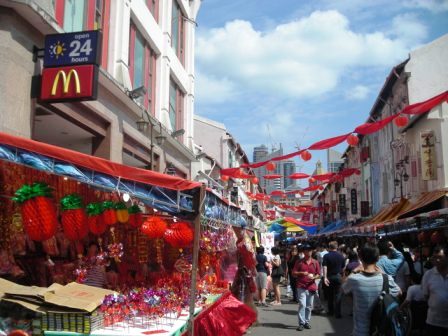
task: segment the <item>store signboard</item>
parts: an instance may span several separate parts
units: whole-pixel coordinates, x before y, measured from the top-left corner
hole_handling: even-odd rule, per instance
[[[81,66],[72,66],[53,68],[45,68],[42,73],[41,92],[40,100],[43,101],[51,102],[77,100],[95,100],[97,95],[98,71],[98,67],[95,65],[83,65]]]
[[[341,214],[345,214],[346,212],[346,195],[344,194],[339,194],[339,211]]]
[[[95,64],[99,63],[101,55],[101,33],[97,30],[92,31],[85,31],[70,33],[45,35],[45,44],[44,67],[56,67],[68,65]]]
[[[433,180],[437,179],[437,162],[435,147],[435,138],[434,131],[430,130],[426,131],[420,133],[421,151],[422,175],[422,179],[426,181]]]
[[[357,198],[357,190],[355,189],[351,189],[350,193],[351,201],[351,214],[356,214],[358,213],[358,209],[357,207],[358,203]]]

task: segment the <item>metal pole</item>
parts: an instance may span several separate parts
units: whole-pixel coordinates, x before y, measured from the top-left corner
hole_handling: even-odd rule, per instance
[[[400,194],[402,200],[403,197],[403,172],[400,172]]]
[[[199,194],[199,201],[197,207],[197,213],[196,217],[194,221],[194,230],[193,253],[191,283],[190,296],[189,309],[188,332],[188,336],[194,336],[194,315],[196,299],[196,289],[197,275],[199,252],[199,244],[201,224],[201,216],[203,212],[205,195],[206,186],[202,183]]]
[[[154,169],[154,127],[153,123],[149,119],[151,126],[151,133],[150,135],[151,139],[150,150],[150,159],[151,161],[150,166],[150,170],[153,171]]]

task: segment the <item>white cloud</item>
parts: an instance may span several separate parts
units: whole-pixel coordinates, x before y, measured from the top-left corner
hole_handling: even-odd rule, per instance
[[[209,104],[222,103],[226,101],[232,97],[235,97],[237,93],[235,90],[235,86],[232,82],[225,78],[221,78],[217,79],[212,76],[208,76],[197,72],[196,75],[196,84],[200,89],[196,91],[196,98],[202,102],[200,103]]]
[[[425,27],[412,16],[401,16],[396,18],[388,32],[375,32],[362,35],[351,30],[348,19],[336,10],[328,11],[316,11],[306,17],[276,26],[274,29],[264,32],[255,30],[249,22],[241,20],[229,21],[224,27],[207,31],[198,31],[197,48],[196,53],[197,67],[200,72],[196,92],[207,92],[213,88],[217,92],[223,92],[227,100],[237,93],[256,93],[286,98],[315,97],[328,92],[336,88],[342,75],[351,68],[363,66],[392,66],[404,60],[411,49],[421,43],[426,34]],[[207,78],[201,78],[202,74],[207,74]]]
[[[362,85],[358,85],[346,92],[346,95],[347,99],[352,100],[361,100],[365,99],[370,91],[371,90],[367,87]]]

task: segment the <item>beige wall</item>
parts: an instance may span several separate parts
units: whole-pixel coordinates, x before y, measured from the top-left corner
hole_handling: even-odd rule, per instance
[[[33,56],[32,51],[34,45],[42,45],[43,41],[43,36],[11,9],[0,7],[0,72],[2,79],[0,82],[0,131],[25,137],[31,137],[31,115],[33,108],[33,102],[30,98],[31,94],[31,89],[32,77],[36,74],[40,72],[38,65],[32,61]]]

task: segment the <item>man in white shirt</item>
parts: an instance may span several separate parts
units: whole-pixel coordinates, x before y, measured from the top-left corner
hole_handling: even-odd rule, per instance
[[[422,287],[423,293],[428,302],[428,313],[426,322],[428,326],[428,335],[435,336],[444,336],[448,335],[448,247],[437,246],[434,250],[432,260],[435,267],[425,273],[422,282]]]

